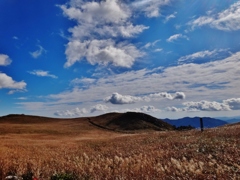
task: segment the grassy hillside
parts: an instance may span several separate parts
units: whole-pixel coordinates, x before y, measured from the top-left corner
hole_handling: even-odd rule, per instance
[[[159,130],[163,131],[167,130],[171,130],[174,128],[172,126],[164,122],[146,114],[140,113],[129,112],[127,113],[110,113],[95,117],[87,118],[89,117],[81,118],[77,118],[65,119],[42,117],[38,116],[20,115],[9,115],[0,117],[0,134],[12,133],[17,134],[21,134],[25,133],[30,134],[41,134],[69,136],[72,135],[86,135],[94,133],[95,134],[100,133],[107,134],[106,130],[110,131],[134,133],[140,130],[145,130],[143,131],[152,130]]]
[[[13,118],[5,117],[0,119],[0,179],[4,179],[8,175],[16,175],[20,176],[33,173],[40,180],[50,180],[51,177],[57,177],[64,176],[74,180],[83,179],[192,179],[239,179],[240,175],[240,124],[230,125],[206,130],[202,133],[197,130],[186,131],[182,132],[176,131],[139,131],[132,134],[104,129],[96,126],[89,122],[89,119],[95,122],[95,118],[57,119],[38,117],[15,117]],[[101,116],[101,125],[107,125],[104,123],[111,122],[107,127],[111,128],[117,126],[111,124],[113,119],[118,117],[122,117],[121,114],[108,114]],[[117,125],[118,128],[123,126]]]

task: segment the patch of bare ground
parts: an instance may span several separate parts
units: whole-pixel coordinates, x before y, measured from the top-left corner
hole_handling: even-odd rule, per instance
[[[221,179],[240,179],[240,125],[225,126],[206,130],[202,133],[198,130],[182,131],[140,131],[133,134],[116,132],[97,127],[88,122],[88,118],[77,118],[79,119],[51,120],[47,123],[8,123],[10,121],[0,122],[1,131],[5,129],[4,133],[0,133],[0,179],[4,179],[5,176],[10,173],[19,176],[30,171],[40,180],[48,180],[54,174],[74,174],[74,179],[100,179],[161,179]]]

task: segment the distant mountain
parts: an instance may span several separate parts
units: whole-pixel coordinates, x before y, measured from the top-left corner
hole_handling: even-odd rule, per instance
[[[235,119],[229,119],[223,120],[226,122],[230,124],[235,123],[236,123],[240,122],[240,117],[239,119],[233,118]]]
[[[240,116],[233,116],[231,117],[216,117],[214,118],[226,121],[230,120],[235,119],[240,121]]]
[[[180,119],[174,120],[168,119],[164,119],[162,120],[168,123],[177,127],[182,126],[189,126],[189,125],[196,128],[200,128],[200,117],[195,117],[191,118],[189,117],[185,117]],[[211,128],[224,125],[227,124],[229,124],[225,121],[208,117],[203,117],[203,122],[204,128]]]

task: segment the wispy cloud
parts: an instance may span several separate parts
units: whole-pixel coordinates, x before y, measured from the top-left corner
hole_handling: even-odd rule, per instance
[[[183,104],[184,107],[180,108],[174,107],[167,107],[166,109],[169,111],[179,112],[184,111],[227,111],[236,110],[240,110],[240,98],[230,98],[232,99],[223,100],[222,102],[210,101],[206,101],[206,100],[185,102]]]
[[[227,9],[217,14],[212,14],[208,16],[202,16],[189,22],[188,25],[189,25],[194,29],[197,27],[205,26],[207,25],[213,28],[225,31],[236,31],[240,29],[240,10],[239,12],[240,6],[240,2],[236,2]]]
[[[120,94],[124,94],[124,89],[127,89],[128,93],[133,96],[137,94],[147,94],[151,91],[155,93],[162,92],[176,92],[176,90],[180,90],[188,95],[194,96],[193,93],[198,94],[199,98],[201,96],[209,97],[213,96],[218,99],[218,98],[230,96],[237,93],[236,86],[240,81],[238,77],[240,64],[239,57],[240,52],[232,55],[225,59],[201,64],[186,64],[165,68],[159,68],[151,70],[144,69],[136,71],[130,71],[122,74],[96,79],[95,83],[86,90],[82,90],[76,87],[72,90],[49,96],[52,98],[57,99],[61,99],[61,102],[66,102],[91,101],[103,99],[103,96],[106,97],[113,92],[117,92]],[[91,98],[90,100],[87,94],[91,94]],[[192,90],[188,90],[190,86]],[[217,89],[213,87],[218,87]]]
[[[0,66],[5,66],[10,65],[12,61],[9,56],[4,54],[0,54]]]
[[[160,8],[167,5],[172,1],[169,0],[137,0],[135,1],[131,4],[133,8],[137,9],[136,10],[144,12],[145,15],[149,18],[157,17],[161,15]]]
[[[51,74],[50,75],[48,71],[39,70],[35,70],[33,71],[29,71],[30,74],[35,75],[41,77],[45,77],[58,78],[57,76]]]
[[[153,42],[149,42],[142,47],[145,48],[147,48],[145,49],[151,48],[155,46],[156,46],[156,44],[162,40],[158,39]]]
[[[189,38],[185,35],[179,34],[175,34],[171,36],[165,41],[169,42],[173,42],[181,38],[189,40]]]
[[[22,100],[27,100],[29,98],[25,97],[20,97],[15,99]]]
[[[94,83],[95,81],[96,83],[96,79],[90,78],[76,78],[71,81],[71,85],[78,85],[79,84],[85,86],[89,86],[89,85]]]
[[[20,39],[16,36],[11,37],[16,40]]]
[[[29,52],[32,57],[36,59],[42,55],[44,53],[46,53],[46,51],[42,46],[38,45],[38,50],[31,52]]]
[[[145,69],[134,71],[129,71],[124,73],[106,76],[104,77],[94,78],[94,82],[84,78],[76,80],[76,83],[91,84],[83,88],[77,84],[73,84],[73,88],[57,94],[52,94],[46,97],[48,103],[43,103],[42,108],[48,107],[48,110],[52,108],[55,113],[56,111],[56,106],[64,110],[69,109],[73,109],[74,104],[85,104],[78,107],[80,109],[86,108],[88,105],[92,107],[92,102],[100,103],[107,99],[109,103],[122,104],[117,107],[118,111],[129,109],[129,110],[138,109],[144,106],[152,106],[157,107],[158,110],[163,110],[167,107],[174,107],[170,109],[176,111],[181,111],[185,110],[192,111],[196,110],[197,105],[201,106],[197,103],[181,104],[185,102],[200,102],[204,99],[208,102],[214,102],[223,103],[228,106],[220,106],[221,108],[228,107],[231,109],[237,108],[238,101],[237,99],[229,100],[234,94],[238,94],[238,89],[235,87],[238,86],[240,81],[239,71],[240,61],[239,62],[240,52],[237,52],[224,59],[200,64],[185,64],[173,66],[165,68],[160,67],[151,70]],[[31,102],[25,102],[22,106],[31,107]],[[105,111],[109,112],[117,110],[111,107],[116,107],[116,106],[112,106]],[[215,109],[209,105],[209,110],[213,111]],[[229,102],[220,102],[227,98]],[[87,108],[87,112],[91,113],[91,108]],[[112,92],[119,92],[116,94],[112,94]],[[216,103],[214,106],[218,107]],[[64,103],[64,109],[62,106]],[[199,104],[204,104],[203,102]]]
[[[228,51],[226,50],[228,49],[214,49],[216,50],[208,51],[210,50],[201,51],[188,55],[182,57],[178,59],[178,63],[180,64],[182,63],[191,62],[195,60],[195,59],[206,58],[215,58],[216,60],[216,57],[219,53],[224,52]]]
[[[153,51],[155,52],[160,52],[164,49],[160,48],[158,48]]]
[[[176,17],[177,12],[174,12],[174,13],[167,16],[166,17],[164,21],[165,24],[167,22],[171,19],[177,18]]]

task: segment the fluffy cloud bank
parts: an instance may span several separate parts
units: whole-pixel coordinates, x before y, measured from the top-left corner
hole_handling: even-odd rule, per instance
[[[233,98],[225,100],[224,99],[223,103],[228,105],[230,109],[235,110],[240,110],[240,98]]]
[[[211,102],[203,100],[199,102],[186,102],[182,104],[187,107],[187,110],[193,111],[197,110],[204,111],[226,111],[230,110],[229,106],[226,104],[213,101]]]
[[[69,117],[76,116],[81,116],[89,112],[84,108],[82,109],[76,108],[71,110],[58,111],[54,113],[54,115],[59,116],[71,116]]]
[[[110,96],[106,98],[105,97],[105,102],[109,102],[113,104],[130,104],[135,103],[141,101],[145,101],[147,102],[153,99],[154,100],[158,99],[159,98],[164,98],[172,100],[177,99],[185,99],[186,96],[185,95],[183,92],[177,92],[173,95],[169,94],[171,93],[163,92],[159,92],[161,93],[150,94],[146,96],[139,97],[127,95],[122,95],[118,93],[114,93]]]
[[[181,108],[173,107],[168,107],[167,110],[170,111],[176,112],[183,111],[225,111],[236,110],[240,110],[240,98],[230,98],[232,99],[223,100],[223,102],[209,101],[204,100],[197,102],[192,102],[194,101],[189,102],[185,102],[182,104],[186,107]]]
[[[235,31],[240,29],[240,2],[236,2],[227,9],[217,14],[212,15],[208,16],[202,16],[188,23],[193,29],[196,27],[206,26],[207,25],[213,28],[225,31]]]
[[[161,110],[156,108],[156,107],[150,105],[148,106],[143,106],[138,108],[128,109],[123,109],[121,110],[110,108],[107,106],[102,104],[98,104],[96,105],[89,108],[90,109],[82,108],[83,109],[78,108],[78,107],[71,110],[69,110],[57,111],[53,114],[57,116],[68,117],[72,117],[85,116],[90,113],[94,113],[97,111],[102,113],[113,112],[139,112],[148,113],[157,112],[161,112]]]
[[[98,104],[94,106],[93,106],[88,109],[84,108],[81,109],[77,107],[77,108],[71,110],[67,110],[59,111],[55,112],[54,115],[59,116],[83,116],[88,113],[94,113],[96,111],[100,111],[104,112],[109,109],[106,105]]]
[[[127,4],[117,0],[110,0],[95,2],[96,1],[86,2],[78,0],[73,0],[68,4],[59,6],[62,10],[65,16],[76,22],[75,26],[69,29],[69,31],[72,35],[66,47],[65,53],[67,57],[67,61],[63,67],[69,67],[79,61],[86,59],[91,65],[97,64],[106,65],[110,64],[114,66],[127,67],[127,68],[131,67],[138,57],[142,57],[145,53],[140,52],[136,46],[128,42],[128,38],[132,38],[146,29],[148,29],[148,27],[141,25],[134,25],[131,21],[132,13]],[[118,43],[117,38],[125,39],[125,43]]]

